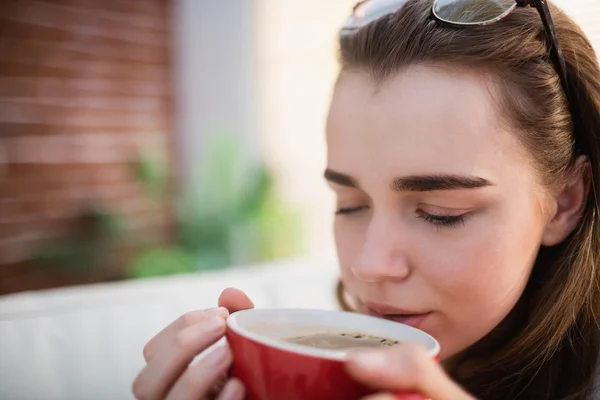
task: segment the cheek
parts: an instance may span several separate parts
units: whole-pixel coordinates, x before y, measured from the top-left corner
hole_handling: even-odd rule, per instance
[[[441,312],[441,321],[434,333],[444,345],[448,355],[461,351],[486,335],[506,317],[520,297],[528,280],[538,250],[541,230],[537,222],[523,219],[513,213],[512,217],[508,215],[492,224],[474,225],[464,229],[464,235],[461,239],[445,243],[439,240],[436,244],[430,243],[432,247],[420,249],[422,267],[420,271],[423,279],[432,293]]]

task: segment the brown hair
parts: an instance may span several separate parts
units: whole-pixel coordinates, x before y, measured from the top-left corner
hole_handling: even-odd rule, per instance
[[[587,155],[590,165],[591,190],[579,227],[560,245],[540,250],[527,286],[518,303],[506,319],[485,338],[448,362],[447,371],[471,393],[484,400],[531,399],[588,399],[593,391],[596,366],[600,349],[600,330],[597,319],[600,314],[600,283],[598,267],[600,252],[599,216],[597,199],[600,195],[600,69],[592,47],[579,27],[555,6],[550,7],[566,60],[569,83],[578,95],[570,111],[556,71],[549,59],[543,26],[535,8],[519,8],[500,22],[480,27],[456,28],[443,25],[431,17],[431,0],[411,0],[397,12],[373,22],[352,35],[340,37],[340,55],[342,70],[359,70],[369,73],[378,82],[410,65],[421,64],[464,67],[486,73],[497,82],[498,103],[506,121],[522,133],[520,139],[532,156],[543,182],[548,185],[565,182],[579,154]],[[343,301],[343,288],[340,284],[337,296]]]

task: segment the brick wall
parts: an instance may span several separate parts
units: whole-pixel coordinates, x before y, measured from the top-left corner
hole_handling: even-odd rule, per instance
[[[86,281],[91,276],[76,276],[55,270],[34,269],[30,260],[34,249],[54,238],[66,235],[76,226],[81,212],[91,203],[99,204],[124,216],[129,237],[145,238],[150,241],[164,239],[168,225],[168,210],[163,205],[157,209],[143,191],[132,173],[131,165],[141,149],[173,149],[170,132],[169,19],[168,0],[131,1],[127,0],[1,0],[0,5],[0,293]],[[120,273],[113,270],[108,276],[118,277]],[[119,258],[122,264],[127,256]],[[101,274],[93,279],[103,279]]]

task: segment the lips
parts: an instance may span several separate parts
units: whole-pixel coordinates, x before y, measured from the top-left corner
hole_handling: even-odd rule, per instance
[[[432,312],[424,312],[401,309],[391,306],[383,304],[370,302],[366,302],[364,303],[365,310],[369,315],[401,323],[417,328],[423,324],[423,323]]]
[[[429,313],[423,313],[425,314],[403,315],[384,315],[380,317],[382,318],[400,323],[411,326],[415,328],[419,328],[427,318],[429,315]]]

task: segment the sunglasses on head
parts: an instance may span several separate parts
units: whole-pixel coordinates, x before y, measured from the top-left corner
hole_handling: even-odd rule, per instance
[[[576,95],[568,84],[566,63],[562,52],[559,43],[548,5],[546,0],[434,0],[431,13],[434,19],[444,24],[459,27],[480,26],[492,24],[501,20],[510,14],[518,7],[530,6],[536,8],[539,14],[546,32],[546,38],[549,54],[559,77],[570,108],[574,111]],[[349,35],[376,20],[396,12],[410,0],[362,0],[354,8],[352,14],[340,31],[340,35]]]

